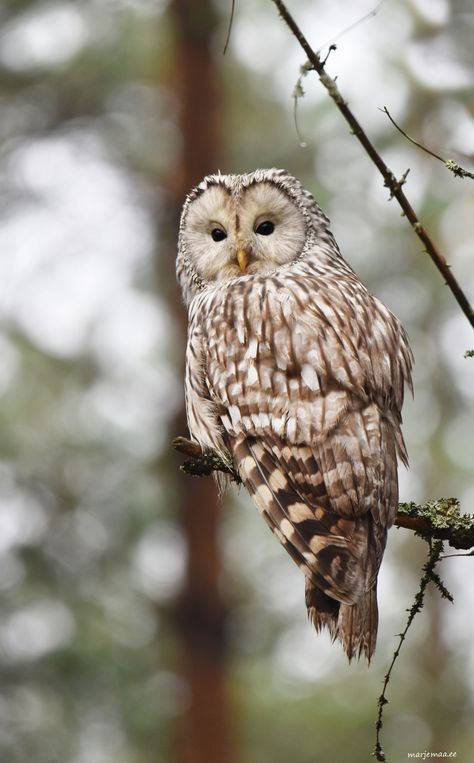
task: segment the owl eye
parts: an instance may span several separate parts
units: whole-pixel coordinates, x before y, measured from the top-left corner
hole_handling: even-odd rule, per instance
[[[274,232],[275,226],[273,222],[269,221],[263,221],[257,226],[256,231],[257,234],[266,236],[270,235]]]
[[[219,228],[216,228],[212,229],[211,234],[213,241],[218,242],[219,242],[227,238],[227,234],[226,233],[223,229]]]

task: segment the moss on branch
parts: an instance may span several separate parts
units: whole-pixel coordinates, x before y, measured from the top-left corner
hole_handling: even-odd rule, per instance
[[[413,530],[417,534],[425,538],[447,540],[452,547],[459,549],[471,549],[474,545],[474,516],[470,514],[461,514],[459,501],[455,498],[443,498],[438,500],[430,500],[423,504],[412,502],[399,504],[397,516],[395,522],[397,526]]]

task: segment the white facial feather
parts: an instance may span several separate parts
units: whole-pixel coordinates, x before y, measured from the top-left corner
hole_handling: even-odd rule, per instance
[[[223,281],[243,275],[237,260],[238,250],[244,250],[248,257],[248,265],[245,272],[251,274],[267,272],[296,259],[302,251],[306,238],[306,227],[303,213],[283,190],[268,182],[260,182],[234,193],[220,185],[211,185],[189,205],[183,237],[187,255],[197,275],[206,281]],[[262,222],[271,222],[275,228],[268,236],[256,232]],[[227,236],[220,241],[213,241],[212,231],[217,228]]]
[[[232,253],[229,249],[229,238],[217,242],[212,239],[212,229],[219,228],[231,234],[235,227],[235,204],[231,195],[220,185],[214,185],[202,193],[189,207],[184,235],[184,240],[189,259],[198,275],[206,281],[219,280],[218,274],[227,268],[231,262]],[[238,266],[235,261],[235,266],[238,271]]]
[[[301,254],[306,238],[306,226],[302,212],[288,196],[276,186],[266,182],[251,185],[243,194],[240,207],[240,220],[242,241],[253,253],[256,263],[261,266],[253,272],[264,272],[294,260]],[[267,220],[273,223],[275,227],[273,233],[267,236],[259,235],[256,230],[259,224]]]

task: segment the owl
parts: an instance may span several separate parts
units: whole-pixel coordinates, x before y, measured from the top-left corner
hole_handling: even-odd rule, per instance
[[[189,314],[185,391],[189,433],[204,451],[213,450],[231,462],[262,517],[304,575],[307,612],[317,631],[327,627],[333,640],[339,639],[349,659],[365,654],[369,662],[375,648],[378,622],[377,577],[386,544],[387,531],[394,521],[398,500],[397,454],[406,465],[407,455],[401,431],[401,412],[405,383],[411,387],[412,355],[404,329],[394,315],[368,291],[340,253],[325,216],[311,194],[285,170],[270,169],[239,175],[211,174],[188,194],[181,214],[176,273]]]

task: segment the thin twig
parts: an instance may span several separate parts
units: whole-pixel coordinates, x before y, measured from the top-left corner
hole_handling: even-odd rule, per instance
[[[423,608],[426,587],[431,580],[441,592],[442,596],[452,601],[452,597],[440,580],[438,575],[433,570],[440,559],[443,549],[443,541],[435,541],[433,544],[429,544],[429,551],[428,558],[423,568],[424,573],[420,581],[420,585],[412,606],[409,611],[407,622],[404,630],[399,635],[399,641],[388,670],[385,676],[383,686],[382,692],[378,699],[378,712],[376,724],[376,739],[373,754],[377,761],[386,762],[386,757],[381,742],[381,732],[383,725],[383,716],[384,706],[388,704],[387,695],[387,689],[396,660],[397,660],[409,629],[417,613]]]
[[[396,199],[414,231],[423,244],[425,249],[444,279],[470,324],[474,328],[474,311],[467,297],[456,279],[451,272],[450,267],[444,257],[438,250],[431,238],[421,223],[402,189],[403,182],[397,180],[373,145],[343,98],[334,80],[327,74],[323,63],[317,53],[312,49],[303,33],[290,14],[282,0],[272,0],[278,10],[281,17],[298,41],[305,53],[311,66],[318,74],[321,81],[364,149],[383,177],[385,186],[390,190],[390,197]]]
[[[229,21],[226,38],[224,47],[223,51],[223,55],[225,55],[230,41],[231,33],[233,25],[234,16],[235,8],[235,0],[231,0],[231,9]]]
[[[446,161],[440,156],[421,144],[406,133],[395,121],[388,110],[386,106],[384,106],[383,109],[378,109],[386,114],[394,126],[407,140],[435,158],[444,163]]]
[[[462,553],[446,554],[439,558],[445,560],[443,559],[458,557],[470,557],[474,556],[474,550],[469,551],[471,552],[466,553]]]
[[[474,173],[471,172],[465,169],[453,160],[447,160],[445,159],[411,137],[396,123],[386,106],[379,110],[386,114],[391,122],[398,131],[410,142],[428,154],[440,161],[457,177],[474,179]]]
[[[331,44],[342,38],[344,36],[377,14],[385,0],[380,0],[374,9],[363,16],[345,28],[332,38],[321,45],[317,52],[320,53],[326,46]]]

